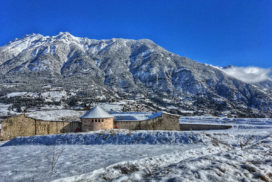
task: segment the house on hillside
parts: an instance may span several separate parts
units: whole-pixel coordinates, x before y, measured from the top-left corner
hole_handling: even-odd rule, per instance
[[[82,131],[85,132],[92,131],[118,128],[119,129],[142,130],[179,130],[179,116],[166,113],[162,112],[153,113],[141,112],[113,112],[109,113],[104,110],[98,106],[96,106],[83,115],[82,111],[65,110],[61,111],[53,111],[55,112],[47,111],[39,111],[37,115],[37,113],[24,114],[10,117],[5,119],[2,124],[2,129],[1,136],[6,140],[8,140],[18,136],[24,136],[43,135],[65,133]],[[61,117],[56,115],[65,113],[66,117]]]

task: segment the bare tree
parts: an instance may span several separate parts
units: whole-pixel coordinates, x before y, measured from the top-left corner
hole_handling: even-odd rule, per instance
[[[53,145],[53,146],[49,153],[46,157],[47,161],[49,165],[49,171],[52,175],[55,171],[55,169],[58,162],[63,153],[65,148],[64,149],[64,145],[62,145],[59,147],[56,146],[58,145]]]

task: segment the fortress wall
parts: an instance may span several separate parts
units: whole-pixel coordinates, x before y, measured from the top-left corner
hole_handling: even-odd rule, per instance
[[[76,122],[58,121],[43,121],[40,120],[36,121],[36,135],[41,135],[54,134],[65,133],[72,132],[76,132],[77,128],[80,130],[81,128],[81,124],[80,122]]]
[[[81,123],[79,122],[57,121],[47,121],[37,120],[32,118],[26,117],[23,113],[22,115],[14,116],[8,118],[3,121],[2,126],[1,136],[2,136],[4,140],[9,140],[15,137],[20,136],[25,136],[42,135],[55,134],[71,132],[76,132],[77,128],[81,129]]]
[[[24,136],[43,135],[65,133],[72,132],[76,132],[77,128],[81,131],[91,131],[108,129],[112,129],[116,127],[120,129],[141,130],[180,130],[179,121],[179,116],[163,113],[162,115],[156,118],[147,120],[139,121],[113,121],[113,118],[107,118],[94,121],[94,119],[82,119],[81,122],[56,121],[46,121],[38,120],[25,116],[24,114],[10,117],[5,119],[2,123],[2,128],[1,135],[4,140],[9,140],[15,137],[20,136]]]
[[[147,120],[137,121],[115,121],[114,123],[116,128],[122,129],[139,130],[179,130],[179,118],[178,116],[164,113],[162,113],[162,115],[156,118]]]
[[[25,115],[16,115],[18,116],[13,116],[5,119],[2,123],[2,125],[1,136],[2,136],[4,140],[9,140],[15,137],[20,136],[30,136],[35,135],[35,121],[34,119],[25,117]]]

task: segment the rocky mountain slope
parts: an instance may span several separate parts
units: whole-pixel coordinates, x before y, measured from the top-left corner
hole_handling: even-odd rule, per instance
[[[255,85],[248,84],[227,75],[222,71],[211,66],[198,63],[188,58],[176,55],[159,46],[150,40],[144,39],[139,40],[121,39],[98,40],[76,37],[68,33],[60,33],[55,36],[45,36],[38,34],[27,35],[21,39],[17,39],[0,48],[0,74],[1,90],[0,94],[1,98],[0,102],[12,102],[4,96],[13,91],[41,92],[49,86],[61,88],[68,92],[72,90],[76,93],[65,100],[74,99],[74,104],[97,101],[110,101],[124,99],[136,99],[158,108],[162,106],[169,111],[181,114],[184,111],[191,111],[195,114],[211,114],[216,115],[224,113],[248,117],[263,117],[272,115],[272,98],[269,92],[261,89]]]

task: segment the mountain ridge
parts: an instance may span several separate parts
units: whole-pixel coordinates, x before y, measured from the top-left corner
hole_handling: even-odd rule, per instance
[[[177,107],[175,112],[184,109],[194,110],[196,113],[201,110],[205,113],[218,114],[225,112],[232,114],[249,115],[271,116],[272,104],[270,93],[250,84],[238,80],[211,66],[199,63],[187,58],[170,52],[148,39],[141,39],[137,40],[116,38],[99,40],[76,37],[67,32],[62,32],[55,36],[44,36],[40,34],[36,34],[28,35],[20,39],[15,40],[0,48],[0,74],[2,83],[14,82],[26,84],[25,87],[39,87],[49,83],[64,87],[64,89],[79,89],[76,96],[89,99],[91,94],[102,95],[106,95],[106,98],[113,99],[112,95],[119,95],[114,99],[126,97],[131,98],[140,97],[144,99],[151,99],[153,104],[166,107],[171,106]],[[89,92],[86,97],[79,94],[82,92]],[[107,95],[103,92],[112,93]]]

